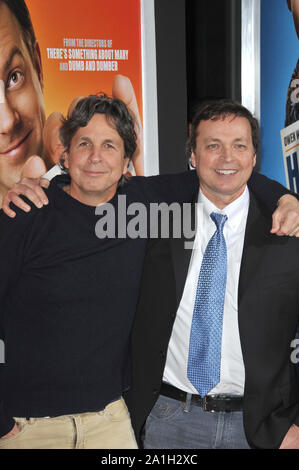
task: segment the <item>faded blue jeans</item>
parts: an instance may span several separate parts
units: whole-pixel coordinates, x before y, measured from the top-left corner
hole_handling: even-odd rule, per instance
[[[146,422],[143,443],[145,449],[250,449],[245,436],[243,425],[243,412],[204,412],[201,407],[193,405],[160,395]]]

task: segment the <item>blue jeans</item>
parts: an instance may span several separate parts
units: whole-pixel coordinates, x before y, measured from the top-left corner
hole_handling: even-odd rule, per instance
[[[243,424],[243,412],[205,412],[200,406],[193,405],[160,395],[146,422],[143,443],[145,449],[250,449],[245,436]]]

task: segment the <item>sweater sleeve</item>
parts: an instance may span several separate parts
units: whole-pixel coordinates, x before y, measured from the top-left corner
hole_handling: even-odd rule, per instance
[[[148,177],[134,177],[133,180],[138,180],[142,179],[143,183],[144,196],[148,202],[165,202],[169,204],[173,202],[191,202],[196,200],[199,188],[199,180],[196,171],[192,170],[183,173],[167,175],[160,175]],[[284,195],[289,194],[299,199],[299,195],[293,193],[285,187],[276,181],[269,178],[259,173],[254,171],[251,176],[248,182],[248,186],[258,199],[266,205],[272,213],[275,211],[279,199]]]
[[[299,195],[295,194],[290,191],[285,187],[276,181],[269,178],[262,174],[258,173],[254,171],[248,182],[248,185],[257,198],[267,206],[271,212],[274,212],[277,206],[278,200],[284,195],[289,194],[299,199]]]
[[[168,204],[175,202],[181,203],[194,201],[198,192],[199,186],[199,180],[196,171],[186,171],[186,172],[175,174],[169,174],[144,177],[135,176],[132,179],[133,186],[136,182],[139,192],[142,188],[142,199],[149,203],[155,203],[164,202]]]
[[[0,210],[0,280],[0,339],[4,345],[4,360],[0,365],[0,437],[5,435],[11,431],[14,425],[14,420],[8,413],[5,407],[4,395],[5,383],[5,370],[8,365],[5,354],[5,303],[10,289],[18,278],[22,265],[24,241],[26,238],[26,231],[29,230],[32,222],[32,213],[27,214],[14,207],[14,209],[17,213],[16,219],[10,219]]]

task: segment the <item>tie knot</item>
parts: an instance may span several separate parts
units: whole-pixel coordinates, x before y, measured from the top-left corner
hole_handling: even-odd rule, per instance
[[[225,215],[213,212],[210,215],[211,218],[214,222],[216,224],[217,230],[222,230],[225,223],[227,219],[227,216]]]

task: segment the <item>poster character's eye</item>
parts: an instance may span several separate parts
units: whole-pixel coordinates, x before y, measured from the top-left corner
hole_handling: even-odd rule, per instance
[[[17,70],[11,72],[8,78],[7,83],[7,88],[11,89],[19,86],[23,83],[24,79],[24,75],[21,71]]]

